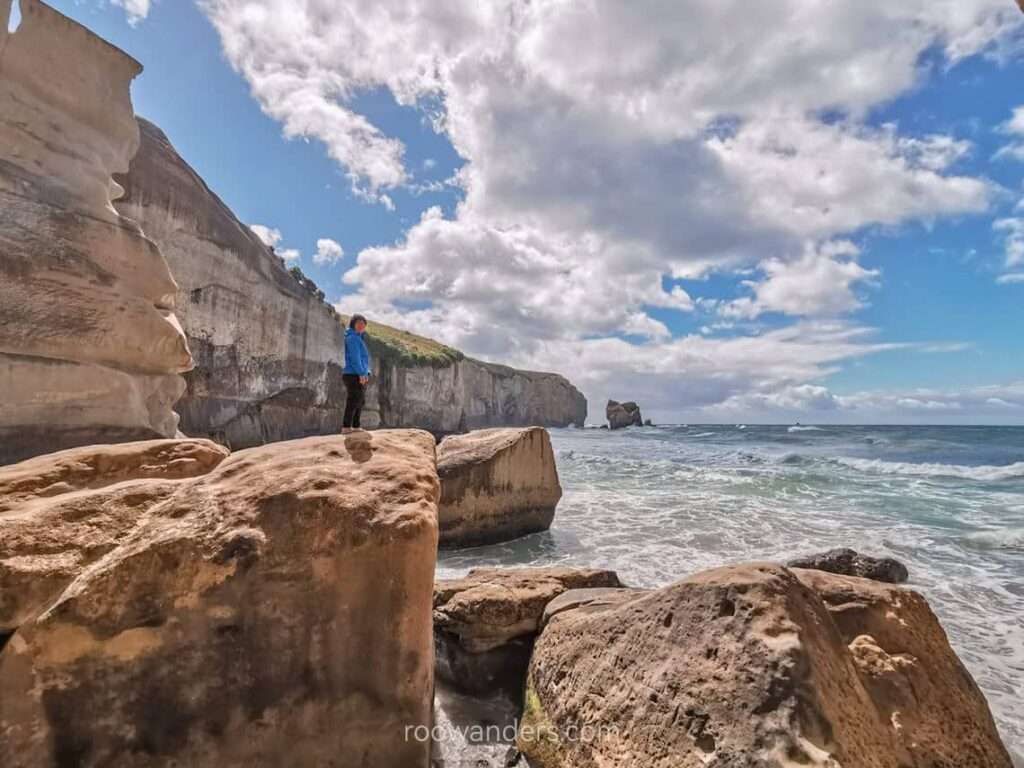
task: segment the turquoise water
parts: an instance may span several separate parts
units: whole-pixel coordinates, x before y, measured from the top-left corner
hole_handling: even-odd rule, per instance
[[[912,587],[924,593],[943,622],[952,643],[988,697],[1005,741],[1016,753],[1024,752],[1024,428],[958,427],[799,427],[753,426],[686,426],[623,430],[555,430],[551,432],[564,493],[552,530],[502,545],[441,554],[438,576],[451,577],[479,565],[585,565],[615,568],[624,580],[640,586],[662,586],[703,568],[752,559],[779,559],[845,545],[867,553],[897,557],[910,569]]]

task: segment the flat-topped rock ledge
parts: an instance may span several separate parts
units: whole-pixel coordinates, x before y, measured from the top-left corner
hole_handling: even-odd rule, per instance
[[[861,554],[849,548],[837,548],[822,553],[795,558],[785,564],[790,567],[820,570],[840,575],[852,576],[890,583],[904,583],[910,578],[906,567],[900,562],[892,558],[877,558]]]
[[[644,424],[640,409],[637,403],[633,401],[622,403],[613,400],[609,400],[606,407],[606,416],[610,429],[619,429],[631,426],[643,426]]]
[[[180,374],[193,366],[185,337],[174,315],[176,286],[163,255],[134,222],[117,214],[111,203],[123,192],[111,175],[126,168],[140,141],[129,95],[129,83],[142,69],[136,61],[37,0],[20,0],[21,22],[13,34],[6,27],[13,0],[0,0],[0,349],[0,464],[79,445],[176,436],[178,418],[171,408],[186,387]]]
[[[553,568],[472,569],[465,578],[439,581],[433,586],[435,647],[439,674],[463,691],[484,692],[503,687],[518,693],[521,689],[533,640],[539,630],[546,605],[567,591],[588,588],[618,588],[622,586],[615,572],[599,569]]]
[[[438,484],[433,436],[423,431],[403,430],[308,438],[230,454],[208,441],[162,441],[78,449],[0,469],[5,506],[0,515],[0,635],[8,635],[0,653],[0,749],[5,767],[88,766],[182,766],[329,765],[346,768],[427,766],[430,744],[406,738],[406,727],[429,727],[433,678],[431,599],[436,553]]]
[[[915,592],[863,579],[760,562],[706,571],[667,587],[602,607],[585,603],[553,615],[537,640],[530,664],[519,745],[534,768],[596,768],[600,766],[642,766],[646,768],[701,768],[705,766],[856,766],[860,768],[1012,768],[984,697],[955,653],[925,599]]]
[[[481,430],[445,438],[437,448],[437,464],[442,490],[439,512],[440,542],[443,547],[473,546],[506,541],[549,529],[562,493],[549,434],[541,427]]]

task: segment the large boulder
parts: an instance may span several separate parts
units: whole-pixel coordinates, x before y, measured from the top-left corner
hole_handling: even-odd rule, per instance
[[[878,558],[861,554],[849,548],[837,548],[821,553],[791,559],[785,564],[790,567],[819,570],[841,575],[852,576],[890,583],[904,583],[910,578],[906,567],[900,562],[892,558]]]
[[[86,567],[110,552],[139,522],[144,512],[182,486],[180,481],[208,473],[224,459],[228,451],[208,440],[166,440],[82,447],[32,459],[0,469],[0,634],[12,634],[19,626],[41,615]]]
[[[533,641],[548,603],[568,591],[586,588],[617,588],[622,586],[615,572],[605,570],[550,567],[552,568],[472,569],[465,578],[436,581],[433,594],[435,647],[438,672],[461,691],[486,692],[501,688],[516,691],[521,689]]]
[[[644,422],[638,405],[634,402],[619,403],[613,400],[609,400],[606,407],[606,417],[610,428],[614,430],[624,428],[631,426],[643,426]]]
[[[19,548],[48,537],[67,547],[98,542],[98,551],[81,554],[81,566],[65,586],[20,612],[17,629],[0,654],[0,750],[7,766],[174,766],[331,765],[343,768],[406,768],[428,764],[429,742],[410,738],[410,730],[429,728],[432,684],[431,594],[437,542],[436,504],[439,493],[432,436],[420,431],[383,431],[294,441],[234,453],[199,477],[126,480],[84,491],[50,484],[44,494],[0,515],[3,526],[20,516],[21,533],[0,543],[5,562],[20,556]],[[106,540],[85,530],[94,515],[111,514],[107,503],[77,506],[83,517],[58,513],[82,495],[115,493],[126,510],[135,504],[135,521],[119,522]],[[75,567],[56,561],[61,580]]]
[[[600,610],[567,610],[553,617],[537,641],[530,666],[519,744],[536,768],[759,766],[764,768],[800,765],[870,768],[1010,768],[1010,758],[1001,743],[984,698],[948,644],[944,632],[922,597],[912,592],[862,580],[764,563],[726,567],[701,573],[676,584]]]
[[[556,506],[562,493],[549,434],[542,427],[481,430],[445,438],[438,447],[438,472],[443,487],[439,511],[440,542],[443,547],[471,546],[505,541],[548,529],[553,521]]]
[[[136,61],[37,0],[20,0],[21,22],[13,34],[0,22],[0,240],[0,460],[2,464],[74,445],[175,436],[178,420],[171,408],[186,386],[180,374],[193,366],[190,351],[174,314],[176,285],[161,253],[135,223],[119,215],[111,204],[123,191],[112,179],[112,173],[125,170],[140,141],[129,95],[129,83],[142,69]],[[0,20],[7,22],[13,0],[0,0]]]

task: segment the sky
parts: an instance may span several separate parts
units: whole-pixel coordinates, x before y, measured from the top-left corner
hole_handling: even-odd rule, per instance
[[[1024,424],[1024,16],[1013,0],[576,0],[54,0],[51,4],[137,58],[146,68],[131,88],[136,111],[160,125],[183,156],[244,222],[318,283],[338,309],[436,338],[478,358],[564,374],[588,396],[591,422],[601,422],[606,399],[635,400],[656,422],[955,423]]]

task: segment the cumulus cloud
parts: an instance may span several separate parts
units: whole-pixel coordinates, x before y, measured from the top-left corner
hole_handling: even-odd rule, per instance
[[[317,240],[317,250],[313,257],[313,262],[319,265],[333,264],[341,260],[344,256],[344,251],[341,245],[332,239],[328,238],[322,238]]]
[[[859,248],[847,241],[834,241],[823,244],[820,248],[808,243],[801,258],[790,261],[771,259],[760,265],[766,277],[761,281],[745,281],[745,285],[753,290],[754,297],[743,297],[721,307],[721,313],[728,317],[753,319],[766,312],[778,312],[796,316],[840,315],[860,308],[863,302],[852,292],[855,284],[870,281],[878,277],[879,271],[862,268],[854,259],[859,253]]]
[[[1003,218],[995,221],[993,225],[994,230],[1003,236],[1005,248],[1005,264],[1008,269],[1024,265],[1024,218]]]
[[[742,395],[797,397],[838,364],[884,348],[855,333],[837,340],[802,321],[780,331],[721,338],[671,337],[663,313],[707,312],[710,306],[686,280],[757,267],[746,297],[722,305],[743,321],[769,311],[814,319],[854,311],[862,304],[858,291],[878,278],[843,241],[866,226],[888,226],[986,210],[994,195],[989,183],[955,169],[972,145],[946,134],[904,135],[897,126],[869,127],[866,113],[917,85],[926,72],[921,55],[936,50],[950,63],[992,48],[1022,29],[1021,13],[1003,0],[923,0],[810,3],[799,0],[625,3],[614,1],[505,0],[499,3],[438,3],[431,0],[199,0],[221,37],[228,62],[247,80],[261,109],[281,123],[286,136],[320,139],[362,195],[387,203],[389,190],[414,187],[403,144],[358,112],[358,95],[384,88],[401,104],[421,107],[465,162],[455,179],[465,195],[451,219],[429,210],[397,243],[364,249],[343,279],[352,291],[340,303],[456,344],[470,353],[568,373],[593,398],[624,377],[665,406],[721,403]]]
[[[998,277],[996,282],[1001,285],[1017,284],[1024,283],[1024,273],[1008,273]]]
[[[265,225],[257,224],[253,224],[249,227],[265,245],[269,247],[274,247],[282,240],[282,232],[278,229],[269,227]]]
[[[282,234],[279,229],[259,224],[253,224],[248,226],[265,245],[274,250],[277,256],[286,262],[298,262],[301,258],[301,252],[293,248],[278,249],[277,247],[282,240]]]
[[[151,0],[110,0],[114,5],[123,8],[127,17],[128,23],[133,26],[137,24],[148,16],[151,5]]]
[[[999,127],[1001,131],[1016,138],[1001,148],[997,153],[995,157],[1009,158],[1024,162],[1024,105],[1015,109],[1010,120]]]

